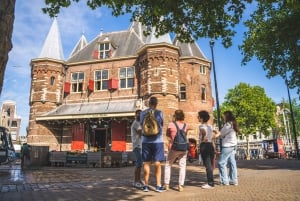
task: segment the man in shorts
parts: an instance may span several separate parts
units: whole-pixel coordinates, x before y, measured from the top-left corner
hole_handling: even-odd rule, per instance
[[[141,177],[142,159],[141,151],[142,147],[142,143],[141,139],[142,129],[140,122],[140,116],[141,110],[136,110],[135,115],[135,119],[132,124],[131,127],[131,136],[133,148],[133,152],[135,156],[135,160],[134,183],[134,187],[138,188],[142,188],[143,185],[141,181]]]
[[[144,184],[143,189],[144,193],[149,191],[149,187],[150,167],[152,162],[154,163],[155,167],[156,188],[155,189],[156,192],[163,192],[167,190],[162,186],[161,181],[161,161],[165,161],[164,152],[164,148],[163,131],[162,133],[163,125],[163,115],[162,111],[156,109],[158,104],[158,99],[155,97],[151,97],[149,100],[149,108],[145,110],[141,113],[141,118],[140,120],[141,124],[143,123],[145,116],[149,110],[153,110],[155,118],[158,123],[159,127],[159,132],[157,135],[151,136],[147,136],[143,135],[142,138],[142,159],[144,163],[144,180],[145,184]]]

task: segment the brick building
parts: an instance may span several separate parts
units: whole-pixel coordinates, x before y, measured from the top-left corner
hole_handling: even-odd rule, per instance
[[[21,117],[17,115],[17,111],[16,104],[14,101],[6,100],[7,101],[3,101],[1,109],[0,122],[0,126],[6,127],[9,131],[10,132],[13,144],[15,144],[19,143],[19,139],[21,122]]]
[[[134,119],[134,113],[136,109],[146,109],[149,97],[156,96],[159,101],[158,109],[164,112],[165,130],[168,122],[172,121],[172,115],[176,109],[183,109],[186,116],[185,120],[191,129],[188,133],[189,137],[197,138],[198,126],[197,112],[202,109],[206,109],[212,114],[213,101],[211,88],[210,71],[210,62],[204,55],[196,43],[182,43],[175,38],[172,41],[169,34],[164,35],[157,38],[154,32],[147,37],[143,35],[143,26],[137,22],[133,22],[127,30],[118,31],[107,33],[101,33],[88,43],[83,35],[77,43],[68,59],[64,59],[57,22],[55,18],[51,27],[39,57],[31,60],[31,73],[30,112],[28,135],[28,143],[41,146],[49,146],[50,150],[73,151],[77,150],[81,151],[98,149],[116,151],[131,151],[130,125]]]

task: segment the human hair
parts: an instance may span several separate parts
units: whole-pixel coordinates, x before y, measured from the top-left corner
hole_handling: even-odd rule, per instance
[[[175,122],[176,120],[180,121],[183,121],[185,117],[183,110],[178,109],[180,110],[175,110],[174,115]]]
[[[237,132],[239,132],[239,129],[236,119],[231,111],[226,111],[222,114],[224,115],[224,119],[225,123],[230,122],[232,123],[233,127],[233,129]]]
[[[137,114],[143,111],[141,109],[137,109],[135,112],[135,114]]]
[[[198,117],[202,119],[204,123],[205,122],[206,124],[206,121],[207,123],[210,118],[210,116],[208,112],[204,110],[202,110],[198,112]]]
[[[158,103],[158,99],[155,97],[150,97],[149,102],[149,106],[157,106]]]

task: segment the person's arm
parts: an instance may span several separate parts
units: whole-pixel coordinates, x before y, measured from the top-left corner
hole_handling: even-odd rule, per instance
[[[229,134],[232,130],[233,129],[231,124],[230,123],[226,123],[223,127],[220,132],[220,137],[224,137]]]

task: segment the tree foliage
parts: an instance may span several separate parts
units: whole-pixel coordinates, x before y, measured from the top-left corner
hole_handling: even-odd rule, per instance
[[[268,77],[279,75],[285,78],[287,71],[289,78],[289,88],[297,88],[300,95],[300,39],[298,47],[296,43],[300,38],[300,0],[219,0],[209,1],[187,0],[115,0],[88,0],[87,4],[90,8],[95,9],[99,7],[106,6],[112,10],[112,15],[119,16],[128,13],[132,14],[131,20],[137,20],[149,28],[154,27],[158,35],[161,35],[170,32],[176,33],[179,40],[186,42],[205,37],[217,39],[222,39],[223,46],[227,48],[232,45],[232,39],[235,34],[235,26],[240,23],[247,5],[252,3],[257,6],[257,9],[252,11],[251,18],[244,23],[249,30],[244,33],[245,37],[243,42],[240,46],[244,56],[242,63],[245,64],[255,57],[262,63]],[[42,10],[46,13],[53,17],[59,14],[61,7],[68,7],[74,2],[78,2],[81,0],[45,0],[47,6]],[[149,34],[150,29],[144,33]]]
[[[170,32],[176,33],[178,38],[182,41],[188,42],[202,37],[218,38],[222,38],[222,42],[225,47],[228,47],[232,45],[232,37],[235,35],[234,26],[239,23],[247,3],[252,2],[252,0],[223,0],[209,1],[187,0],[134,0],[88,0],[87,4],[90,8],[95,9],[102,6],[106,6],[112,9],[112,15],[117,16],[127,13],[132,13],[132,17],[131,20],[137,20],[148,27],[155,27],[158,35],[161,35]],[[78,2],[81,0],[45,0],[47,7],[42,9],[43,11],[53,17],[59,13],[61,7],[68,7],[73,2]],[[147,31],[148,35],[150,30]]]
[[[255,56],[263,65],[264,70],[266,70],[269,78],[280,74],[284,79],[288,76],[288,83],[290,88],[298,87],[298,93],[300,93],[300,50],[299,52],[300,44],[298,46],[296,41],[300,40],[300,0],[274,1],[270,1],[262,0],[264,1],[259,1],[257,10],[253,12],[250,19],[245,22],[245,24],[248,28],[248,32],[245,32],[243,44],[240,47],[244,56],[242,63],[244,64],[251,60]]]
[[[240,83],[240,84],[229,90],[225,97],[225,100],[221,106],[221,111],[230,110],[235,114],[241,130],[241,133],[246,136],[254,133],[258,130],[266,135],[270,134],[270,128],[275,128],[275,117],[276,107],[275,103],[270,99],[272,98],[267,97],[263,88],[258,86],[251,86],[245,83]]]

